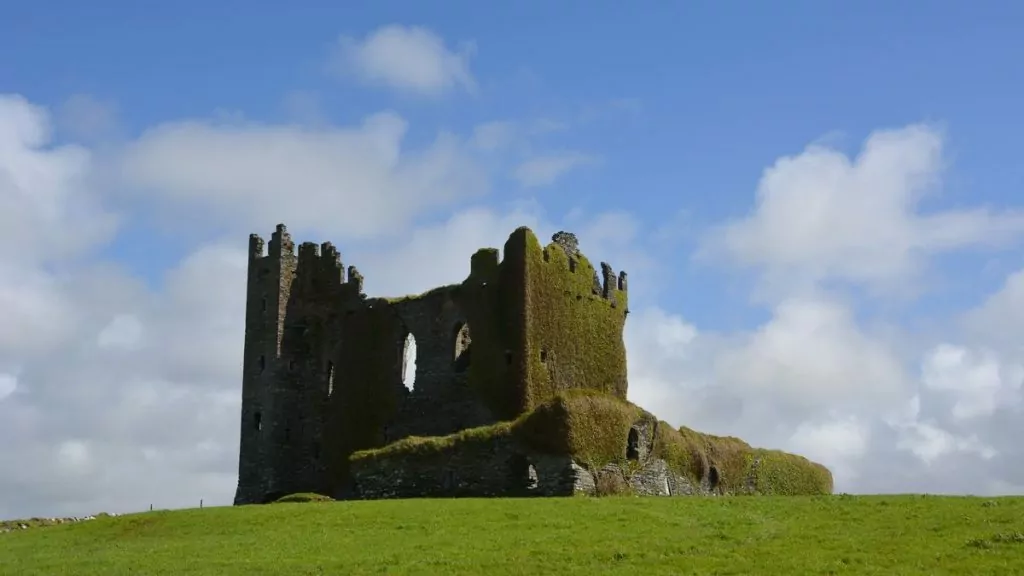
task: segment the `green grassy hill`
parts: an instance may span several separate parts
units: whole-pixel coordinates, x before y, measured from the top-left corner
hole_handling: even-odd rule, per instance
[[[735,574],[739,575],[892,574],[1024,574],[1024,498],[989,499],[917,496],[817,497],[478,499],[294,503],[142,513],[0,534],[0,573],[16,575],[96,574],[186,575],[353,574]]]

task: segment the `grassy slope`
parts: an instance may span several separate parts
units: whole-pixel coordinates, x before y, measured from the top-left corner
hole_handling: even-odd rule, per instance
[[[910,496],[707,498],[602,498],[381,501],[293,504],[144,513],[0,535],[0,574],[262,574],[688,574],[973,574],[1024,574],[1024,498],[983,499]]]

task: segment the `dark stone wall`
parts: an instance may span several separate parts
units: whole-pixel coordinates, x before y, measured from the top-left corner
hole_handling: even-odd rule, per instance
[[[400,458],[356,459],[353,465],[354,490],[351,497],[362,499],[429,497],[556,496],[568,496],[592,486],[593,481],[586,472],[568,457],[537,453],[524,448],[508,437],[460,443],[456,447],[430,454],[403,454]]]
[[[356,454],[352,462],[353,490],[349,497],[363,499],[430,497],[491,497],[596,495],[602,485],[617,485],[634,494],[652,496],[681,496],[714,494],[716,489],[705,480],[697,484],[671,469],[665,460],[651,456],[648,449],[654,441],[654,428],[647,423],[640,422],[634,427],[640,448],[628,463],[610,463],[593,472],[570,456],[540,452],[518,441],[513,434],[460,438],[433,449],[423,449],[412,445],[384,454]]]

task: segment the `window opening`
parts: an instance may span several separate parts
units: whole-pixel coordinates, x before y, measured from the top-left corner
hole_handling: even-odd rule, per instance
[[[333,362],[328,362],[327,373],[328,388],[327,391],[328,398],[330,398],[333,392],[334,384],[334,367]]]
[[[406,337],[403,348],[402,381],[406,388],[410,391],[414,391],[417,363],[417,346],[415,336],[410,332]]]

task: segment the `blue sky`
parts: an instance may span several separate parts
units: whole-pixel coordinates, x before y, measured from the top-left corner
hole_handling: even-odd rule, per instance
[[[1014,2],[848,3],[687,2],[667,9],[601,2],[523,3],[498,5],[447,1],[442,8],[411,2],[377,2],[360,7],[309,1],[289,11],[267,2],[88,3],[70,2],[11,3],[0,27],[0,52],[13,56],[0,71],[0,88],[19,92],[39,104],[57,107],[71,95],[86,94],[115,105],[120,128],[133,135],[161,122],[235,110],[259,122],[289,121],[288,99],[299,92],[312,99],[330,122],[349,123],[377,110],[397,110],[410,121],[409,143],[431,139],[438,129],[469,130],[476,124],[497,119],[547,119],[573,127],[549,136],[540,145],[553,149],[583,150],[600,158],[599,167],[570,174],[543,198],[546,211],[556,214],[575,208],[628,210],[655,227],[671,212],[683,211],[692,230],[747,212],[759,174],[780,155],[797,153],[810,142],[825,138],[852,154],[871,130],[923,121],[937,123],[947,131],[949,168],[942,195],[925,205],[936,208],[983,202],[998,206],[1012,202],[1024,174],[1012,142],[1021,131],[1021,75],[1012,73],[1024,44],[1018,32],[1024,9]],[[325,57],[339,34],[357,36],[392,22],[427,26],[452,43],[473,42],[472,69],[479,85],[477,93],[427,100],[347,84],[325,73]],[[713,270],[684,278],[694,304],[679,303],[694,318],[713,325],[724,311],[711,303],[724,278],[702,282]],[[513,183],[498,182],[490,201],[499,202],[525,195]],[[959,304],[967,297],[951,286],[930,298]]]
[[[285,4],[260,2],[5,2],[0,10],[0,93],[13,103],[0,128],[14,144],[1,150],[0,199],[18,207],[0,222],[21,232],[28,254],[0,259],[0,294],[24,294],[30,300],[1,299],[29,327],[73,316],[61,330],[0,340],[0,422],[51,410],[44,390],[60,390],[62,379],[37,363],[49,353],[85,358],[67,369],[88,373],[103,355],[78,348],[118,342],[122,375],[81,389],[136,407],[139,381],[181,388],[177,410],[221,410],[228,424],[195,423],[195,438],[164,439],[162,464],[130,469],[133,450],[83,422],[37,440],[58,460],[95,461],[161,477],[179,456],[219,480],[182,475],[168,505],[232,484],[240,297],[238,255],[251,231],[268,235],[280,217],[301,240],[332,240],[385,291],[425,288],[406,277],[457,282],[478,242],[498,243],[517,224],[578,231],[585,252],[631,272],[631,397],[676,423],[764,439],[764,443],[824,458],[849,491],[931,490],[961,492],[987,478],[982,491],[1001,493],[1024,486],[1024,470],[994,463],[1013,450],[1006,424],[1020,415],[1024,349],[1012,325],[1024,316],[1024,164],[1020,160],[1024,7],[1015,2],[753,2],[402,2]],[[182,333],[203,335],[168,373],[159,372]],[[67,502],[130,507],[133,500],[108,502],[109,485],[95,479],[95,491]],[[227,462],[203,469],[196,454],[216,444]],[[30,141],[25,128],[45,125],[53,125],[53,140]],[[9,465],[51,474],[51,463],[17,461]],[[32,269],[34,284],[19,284],[12,269]],[[894,464],[906,471],[898,478],[876,474]],[[119,433],[145,435],[136,419]],[[80,169],[61,153],[87,154]],[[501,137],[490,147],[481,144],[486,129]],[[455,254],[429,268],[443,248]]]

